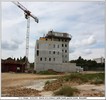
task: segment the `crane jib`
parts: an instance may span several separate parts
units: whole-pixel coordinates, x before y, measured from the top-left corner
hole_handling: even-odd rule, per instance
[[[28,15],[29,15],[29,17],[31,12],[27,10],[23,11]]]
[[[26,15],[30,15],[31,12],[28,10],[23,9],[20,5],[16,5],[21,9],[26,13],[28,14]]]

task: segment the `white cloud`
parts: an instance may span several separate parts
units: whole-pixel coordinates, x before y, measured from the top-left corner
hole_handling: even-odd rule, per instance
[[[99,48],[95,49],[91,49],[93,50],[87,49],[86,48],[84,52],[84,49],[77,49],[75,52],[71,53],[70,52],[69,58],[70,60],[77,59],[78,59],[79,55],[80,56],[85,59],[90,59],[97,58],[102,56],[105,57],[105,49],[103,48]],[[88,53],[88,54],[87,55],[87,53]]]
[[[92,45],[96,43],[96,40],[94,36],[92,35],[88,37],[84,37],[83,35],[83,39],[79,38],[79,40],[71,41],[70,42],[70,50],[72,48],[76,48],[76,49],[80,48],[84,48],[88,46]],[[81,39],[81,40],[80,41],[80,39]]]
[[[91,36],[86,39],[85,39],[81,41],[83,45],[91,45],[97,42],[96,41],[96,40],[94,36],[92,34]]]
[[[16,44],[22,44],[24,42],[22,40],[13,38],[11,41],[12,41]]]
[[[90,49],[86,49],[81,52],[84,53],[86,55],[93,53],[92,52],[92,50]]]
[[[8,43],[7,41],[3,41],[1,47],[3,48],[1,49],[8,50],[17,50],[18,49],[18,45],[13,43]]]

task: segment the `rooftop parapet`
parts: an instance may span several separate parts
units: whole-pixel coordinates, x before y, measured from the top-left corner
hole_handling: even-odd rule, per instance
[[[52,37],[63,38],[70,39],[71,41],[72,36],[71,35],[67,33],[63,33],[51,31],[49,31],[46,35],[45,37],[47,38]]]

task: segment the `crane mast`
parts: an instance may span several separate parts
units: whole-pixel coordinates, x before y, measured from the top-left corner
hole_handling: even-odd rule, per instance
[[[29,67],[28,55],[29,53],[29,40],[30,26],[30,17],[32,17],[35,21],[36,22],[38,23],[39,21],[37,17],[31,14],[32,13],[23,6],[23,5],[16,1],[11,1],[16,5],[20,8],[20,9],[24,11],[25,17],[27,20],[27,26],[26,39],[26,52],[25,57],[26,55],[25,60],[25,67],[27,71]]]

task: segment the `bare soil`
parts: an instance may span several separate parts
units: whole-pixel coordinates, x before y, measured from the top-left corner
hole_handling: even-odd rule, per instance
[[[104,95],[105,87],[103,84],[99,85],[86,84],[82,84],[82,85],[73,86],[80,90],[80,93],[76,95],[79,96],[84,96],[93,97],[97,97],[97,96],[99,97],[103,97],[105,94]]]
[[[98,85],[93,85],[89,83],[83,84],[79,84],[75,82],[68,82],[62,83],[55,80],[56,81],[51,83],[53,84],[49,85],[45,85],[45,82],[49,80],[55,79],[60,76],[64,76],[62,75],[45,75],[29,74],[12,73],[2,73],[1,76],[1,94],[2,92],[1,96],[8,97],[17,97],[24,96],[22,97],[31,96],[53,96],[53,91],[54,91],[60,88],[64,85],[67,85],[75,87],[80,90],[80,93],[75,95],[77,96],[81,96],[79,97],[83,96],[87,97],[92,96],[92,97],[97,96],[99,97],[104,96],[105,92],[104,93],[105,89],[105,85],[104,84]]]
[[[23,74],[17,73],[2,73],[1,76],[1,96],[5,96],[3,97],[7,96],[12,97],[10,96],[14,97],[27,96],[41,96],[40,92],[42,92],[39,90],[39,86],[41,89],[43,84],[44,87],[46,81],[49,79],[56,78],[60,76],[63,76],[61,75],[43,75],[31,74],[27,74],[23,73],[25,74],[21,73]],[[37,86],[32,86],[35,84],[37,84]],[[37,89],[32,89],[35,87],[37,87]]]

